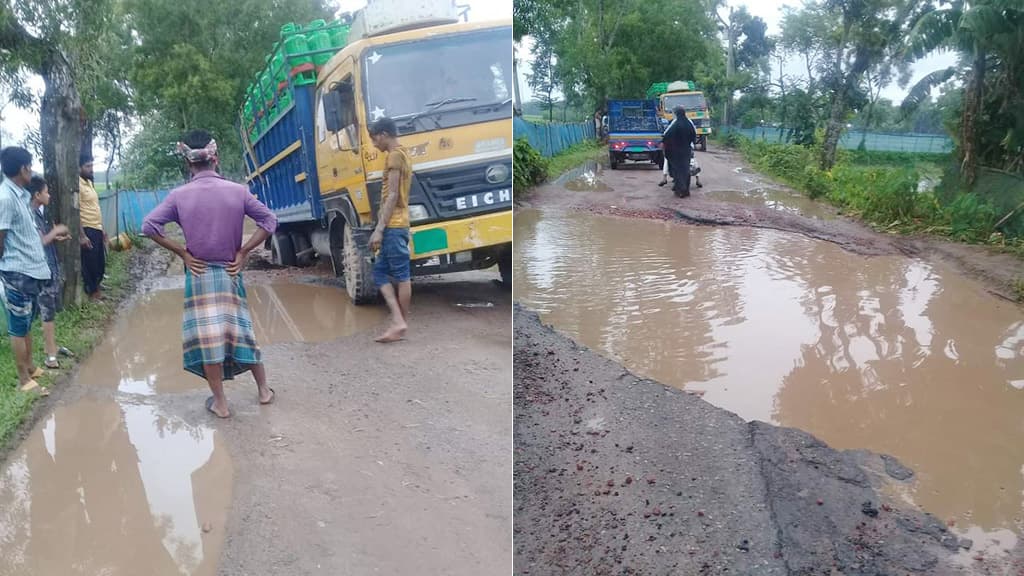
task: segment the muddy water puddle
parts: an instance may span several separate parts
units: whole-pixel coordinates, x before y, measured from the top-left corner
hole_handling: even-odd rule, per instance
[[[708,197],[719,200],[753,206],[763,206],[778,211],[796,215],[801,215],[821,219],[835,219],[837,215],[834,209],[796,192],[769,188],[756,188],[746,191],[718,191],[706,193]]]
[[[70,574],[129,574],[202,576],[215,574],[224,537],[232,484],[232,466],[217,433],[209,427],[192,425],[162,413],[151,405],[88,400],[60,408],[39,422],[18,450],[10,454],[0,474],[0,574],[15,576]]]
[[[147,395],[193,389],[203,386],[203,381],[182,370],[181,329],[183,290],[164,290],[145,294],[119,322],[109,337],[99,345],[80,371],[79,381],[88,385],[117,388],[124,393]],[[381,308],[354,307],[345,293],[337,288],[299,284],[247,285],[248,298],[257,338],[261,345],[289,342],[323,342],[371,329],[385,320],[385,313]]]
[[[838,448],[864,448],[896,456],[918,473],[905,497],[984,541],[985,534],[1007,546],[1020,534],[1024,485],[1024,314],[1017,306],[996,299],[962,276],[920,261],[899,257],[860,257],[831,244],[771,230],[695,227],[671,223],[570,214],[521,211],[515,216],[515,298],[573,338],[618,360],[635,372],[681,388],[704,391],[704,398],[749,420],[762,420],[806,430]]]

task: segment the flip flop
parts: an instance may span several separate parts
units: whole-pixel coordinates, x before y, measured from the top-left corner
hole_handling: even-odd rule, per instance
[[[207,398],[205,405],[207,410],[218,418],[225,419],[230,417],[230,413],[226,416],[222,416],[213,409],[213,405],[215,400],[213,396]]]
[[[59,361],[55,357],[51,357],[46,360],[43,364],[49,369],[60,369]]]
[[[272,393],[270,400],[266,401],[267,402],[260,401],[259,403],[262,405],[269,405],[273,403],[276,399],[276,392],[272,387],[268,387],[268,388]]]
[[[38,378],[46,374],[46,372],[41,368],[37,367],[35,371],[32,375],[31,378],[33,379]]]
[[[39,387],[39,384],[33,379],[31,379],[20,387],[20,391],[26,392],[30,391]]]

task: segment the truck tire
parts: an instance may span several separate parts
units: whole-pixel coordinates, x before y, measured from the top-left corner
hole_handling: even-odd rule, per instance
[[[377,301],[379,294],[373,281],[372,264],[367,257],[366,249],[358,246],[354,238],[351,226],[346,223],[344,230],[344,277],[347,292],[354,304],[359,305],[373,304]]]
[[[618,165],[618,161],[615,155],[612,153],[613,154],[609,154],[609,163],[610,169],[615,170],[617,169]]]
[[[512,288],[513,272],[512,273],[513,263],[513,254],[511,250],[508,250],[501,256],[498,264],[501,278],[502,287],[508,289]]]
[[[664,168],[664,164],[665,160],[664,153],[656,153],[654,156],[654,163],[660,170]]]
[[[291,236],[288,232],[275,232],[271,238],[271,246],[272,260],[275,265],[290,267],[296,266],[296,254],[294,245]]]
[[[706,135],[701,138],[700,145],[700,149],[703,153],[707,151],[707,137]]]
[[[295,256],[297,266],[302,267],[306,267],[311,266],[314,262],[314,254],[312,250],[312,245],[306,232],[294,232],[290,234]]]

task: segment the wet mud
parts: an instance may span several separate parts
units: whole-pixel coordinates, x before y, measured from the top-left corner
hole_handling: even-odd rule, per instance
[[[232,485],[232,467],[220,435],[210,426],[189,423],[143,401],[83,400],[72,405],[60,407],[40,421],[20,447],[10,455],[0,474],[0,573],[7,575],[94,574],[215,575],[224,539]]]
[[[748,420],[757,420],[806,430],[838,449],[865,449],[893,455],[917,472],[913,482],[901,488],[900,497],[940,516],[979,542],[998,541],[991,553],[1013,547],[1022,531],[1024,431],[1019,424],[1024,402],[1024,310],[993,296],[947,267],[902,257],[865,257],[848,253],[836,245],[769,230],[700,227],[595,216],[577,212],[542,213],[524,210],[517,214],[515,286],[517,300],[574,339],[616,360],[638,374],[693,393]]]

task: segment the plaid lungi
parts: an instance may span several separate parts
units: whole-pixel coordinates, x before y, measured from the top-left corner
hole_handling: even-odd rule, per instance
[[[209,265],[204,274],[196,275],[186,269],[183,323],[183,353],[185,370],[205,378],[203,365],[223,364],[223,378],[229,380],[261,363],[261,355],[256,340],[241,274],[231,277],[223,266]]]

